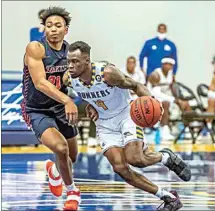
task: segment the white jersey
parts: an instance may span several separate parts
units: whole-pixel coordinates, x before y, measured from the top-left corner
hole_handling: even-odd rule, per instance
[[[126,67],[124,68],[122,68],[121,71],[122,73],[131,78],[137,82],[144,84],[145,84],[146,80],[145,79],[144,73],[137,67],[135,67],[135,70],[133,74],[131,74],[127,71]],[[133,100],[137,99],[139,97],[133,92],[135,91],[130,90],[131,95]]]
[[[170,70],[167,75],[167,76],[164,75],[161,68],[158,68],[153,71],[157,73],[158,73],[160,80],[159,84],[155,86],[154,86],[149,82],[147,85],[148,88],[151,92],[158,100],[162,102],[167,101],[171,103],[173,103],[175,101],[175,97],[172,95],[172,91],[170,87],[171,83],[172,85],[173,77],[173,72]]]
[[[131,100],[131,97],[128,89],[121,89],[115,86],[110,86],[104,82],[104,68],[106,64],[102,62],[95,62],[97,63],[92,63],[92,77],[90,85],[87,85],[82,81],[78,78],[74,79],[71,80],[71,84],[75,92],[84,100],[91,104],[97,111],[99,115],[99,119],[108,119],[113,117],[117,115],[121,112],[127,107],[128,107]]]
[[[171,83],[172,85],[173,79],[173,72],[172,70],[168,71],[168,72],[167,76],[164,75],[161,68],[156,68],[158,69],[153,70],[158,73],[160,77],[160,81],[159,83],[161,86],[161,92],[165,93],[169,93],[171,91],[170,88]]]

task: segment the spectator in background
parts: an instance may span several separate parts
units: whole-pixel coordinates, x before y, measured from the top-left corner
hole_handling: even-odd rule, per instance
[[[33,41],[39,41],[44,35],[44,25],[40,23],[41,24],[37,27],[34,27],[30,29],[30,42]],[[38,19],[41,21],[39,22],[43,22],[40,20],[42,19],[42,15],[45,10],[46,9],[41,9],[38,13]]]
[[[169,124],[169,111],[171,107],[172,104],[175,103],[182,109],[180,110],[189,110],[190,108],[189,104],[187,101],[183,101],[176,98],[173,90],[172,88],[173,80],[173,69],[175,62],[176,61],[172,58],[168,57],[164,57],[161,61],[163,67],[155,69],[150,75],[148,79],[149,83],[148,82],[148,87],[151,92],[157,99],[161,101],[164,109],[164,113],[161,120],[161,140],[163,141],[167,141],[172,140],[175,138],[171,135],[170,131]]]
[[[136,64],[136,58],[134,56],[130,56],[127,58],[126,67],[122,68],[121,71],[126,75],[134,79],[134,80],[143,84],[145,84],[146,80],[145,81],[145,77],[143,73]],[[132,98],[135,99],[137,98],[137,95],[132,91],[130,91]]]
[[[161,66],[161,62],[162,58],[167,57],[172,57],[175,61],[175,63],[173,67],[173,79],[177,71],[178,66],[177,57],[177,52],[175,44],[171,41],[166,38],[167,29],[166,25],[162,23],[158,25],[158,35],[154,38],[146,41],[141,51],[139,58],[140,63],[140,67],[146,75],[147,76],[149,76],[156,68],[160,68]],[[147,67],[146,71],[142,68],[146,65],[144,65],[144,60],[145,56],[147,59]]]
[[[207,112],[209,112],[214,113],[215,111],[215,57],[214,55],[212,63],[214,68],[213,76],[211,82],[209,89],[208,96],[208,105]],[[212,129],[212,124],[209,120],[208,123],[207,122],[209,129]]]

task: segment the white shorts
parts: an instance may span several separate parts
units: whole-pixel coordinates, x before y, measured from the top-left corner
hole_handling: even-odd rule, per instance
[[[125,145],[130,142],[135,141],[139,141],[144,142],[144,145],[143,149],[144,151],[147,147],[147,143],[144,139],[143,129],[135,124],[132,120],[130,116],[130,106],[126,108],[121,112],[121,113],[114,117],[109,119],[102,119],[104,120],[98,119],[96,122],[96,127],[97,137],[100,143],[101,148],[103,153],[109,149],[113,147],[117,147],[124,148]]]

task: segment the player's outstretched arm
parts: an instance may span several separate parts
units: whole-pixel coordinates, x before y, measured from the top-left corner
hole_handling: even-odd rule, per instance
[[[139,97],[144,96],[152,96],[152,94],[151,94],[146,86],[140,83],[125,75],[118,69],[114,66],[113,65],[109,65],[105,67],[104,74],[104,79],[108,85],[115,86],[116,86],[123,89],[129,89],[134,91]]]
[[[51,98],[59,102],[65,104],[68,100],[72,100],[69,97],[60,91],[50,82],[46,79],[46,75],[44,67],[42,60],[44,58],[45,54],[45,50],[43,46],[38,42],[34,41],[34,42],[29,43],[26,48],[26,51],[25,62],[27,65],[32,79],[35,87],[38,90],[42,92]]]

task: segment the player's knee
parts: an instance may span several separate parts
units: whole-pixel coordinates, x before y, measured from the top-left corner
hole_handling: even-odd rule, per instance
[[[114,164],[113,167],[113,171],[118,174],[122,176],[125,175],[128,170],[128,166],[124,163],[117,163],[119,164]]]
[[[68,156],[69,154],[68,144],[66,143],[62,143],[64,144],[59,144],[56,146],[56,150],[55,151],[56,155],[60,158],[64,158]]]

